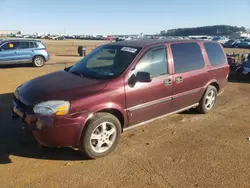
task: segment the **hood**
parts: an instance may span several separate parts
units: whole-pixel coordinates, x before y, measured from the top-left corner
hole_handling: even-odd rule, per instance
[[[18,88],[16,92],[20,101],[27,105],[32,106],[40,102],[51,100],[65,100],[69,101],[92,94],[94,92],[98,91],[102,89],[106,86],[108,81],[106,80],[87,78],[89,77],[83,77],[75,75],[69,72],[63,71],[56,71],[58,72],[51,73],[34,79],[25,83]]]

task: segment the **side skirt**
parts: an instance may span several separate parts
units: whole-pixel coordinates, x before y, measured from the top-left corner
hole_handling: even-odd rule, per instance
[[[159,119],[164,118],[171,115],[185,111],[189,109],[197,107],[199,104],[200,103],[195,103],[197,104],[194,104],[190,106],[186,107],[176,111],[166,114],[165,115],[154,118],[140,123],[135,125],[133,125],[123,129],[123,131],[125,131],[138,127],[143,125],[154,121]]]

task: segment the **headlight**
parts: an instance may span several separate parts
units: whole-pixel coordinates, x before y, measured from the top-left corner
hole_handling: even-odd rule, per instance
[[[67,101],[46,101],[48,102],[43,102],[36,105],[35,105],[33,109],[36,114],[47,115],[45,116],[54,115],[64,115],[68,114],[70,106],[70,103]]]

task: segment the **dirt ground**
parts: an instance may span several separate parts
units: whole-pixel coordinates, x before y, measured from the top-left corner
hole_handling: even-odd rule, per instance
[[[16,87],[26,81],[38,76],[61,69],[80,60],[76,52],[78,44],[87,45],[89,50],[102,43],[101,41],[45,41],[51,54],[51,60],[43,68],[34,68],[27,65],[17,66],[5,66],[0,68],[0,167],[0,187],[32,187],[51,187],[55,188],[68,187],[72,188],[79,187],[94,188],[98,187],[115,188],[119,187],[134,188],[156,188],[160,187],[169,188],[175,187],[180,188],[204,187],[219,188],[246,188],[250,187],[250,142],[248,138],[250,134],[250,121],[249,117],[250,111],[250,76],[237,76],[230,74],[229,83],[224,93],[218,99],[215,109],[209,115],[199,115],[193,110],[162,119],[141,127],[127,131],[123,135],[117,149],[107,157],[95,160],[86,160],[78,150],[69,148],[47,149],[39,149],[33,139],[28,135],[22,132],[20,123],[13,124],[11,119],[12,93]],[[228,53],[235,49],[226,49]],[[239,50],[243,52],[250,52],[250,50]]]

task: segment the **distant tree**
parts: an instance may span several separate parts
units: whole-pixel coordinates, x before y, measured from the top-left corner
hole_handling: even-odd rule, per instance
[[[165,35],[166,33],[165,29],[164,31],[163,29],[161,32],[160,30],[160,35]]]
[[[21,31],[18,31],[17,34],[20,35],[21,33]]]
[[[218,35],[229,35],[234,32],[243,31],[241,32],[246,32],[246,29],[243,27],[232,26],[226,25],[216,25],[212,26],[207,26],[192,28],[181,28],[166,30],[168,31],[162,30],[160,33],[161,35],[166,36],[182,36],[199,35],[209,35],[213,36]]]

